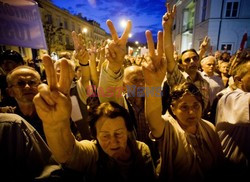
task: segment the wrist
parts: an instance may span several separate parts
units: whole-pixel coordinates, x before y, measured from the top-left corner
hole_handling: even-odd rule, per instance
[[[83,64],[79,62],[79,65],[82,66],[89,66],[89,62],[88,62],[85,64]]]
[[[122,66],[120,65],[114,65],[109,63],[108,65],[108,69],[112,70],[116,75],[119,71],[120,71]]]

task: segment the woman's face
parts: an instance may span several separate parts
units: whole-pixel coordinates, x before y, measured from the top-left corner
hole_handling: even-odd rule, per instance
[[[124,119],[121,117],[113,118],[103,117],[102,117],[96,122],[97,139],[104,152],[110,156],[116,159],[125,159],[127,158],[129,153],[128,150],[127,145],[128,135],[128,131],[126,127]]]
[[[182,97],[175,101],[173,102],[171,107],[173,112],[182,128],[184,129],[193,125],[196,125],[197,123],[201,118],[202,112],[202,108],[201,104],[193,95],[189,93],[185,93]]]

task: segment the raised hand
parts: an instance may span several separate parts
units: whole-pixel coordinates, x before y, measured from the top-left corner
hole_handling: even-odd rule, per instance
[[[87,64],[89,59],[89,54],[86,48],[86,43],[82,34],[80,32],[77,36],[77,34],[74,30],[72,33],[72,38],[74,43],[74,47],[75,51],[74,52],[74,56],[79,62],[79,63],[83,64]]]
[[[116,30],[111,20],[107,20],[107,25],[110,30],[111,35],[113,40],[109,42],[107,46],[106,47],[106,58],[108,59],[109,63],[109,68],[115,72],[119,71],[123,63],[126,52],[126,45],[128,38],[129,34],[131,30],[132,24],[130,20],[129,22],[128,20],[127,25],[121,37],[119,38],[117,34]]]
[[[207,37],[209,36],[205,36],[205,37],[202,42],[200,46],[200,49],[205,49],[206,51],[210,43],[210,39]]]
[[[174,19],[176,12],[176,5],[173,6],[173,8],[172,10],[169,3],[167,3],[167,11],[163,16],[162,21],[162,25],[164,30],[169,29],[171,30]]]
[[[176,65],[173,54],[174,54],[174,48],[172,38],[172,26],[174,19],[174,17],[176,13],[176,6],[174,5],[172,10],[169,3],[167,3],[167,12],[163,15],[162,19],[163,33],[163,39],[164,45],[163,45],[166,58],[167,58],[167,66],[168,64],[167,70],[169,74],[173,74],[172,73]]]
[[[39,85],[38,89],[39,93],[35,96],[33,100],[38,114],[42,121],[45,126],[49,126],[51,127],[61,125],[69,126],[69,121],[71,113],[71,106],[72,108],[71,101],[69,96],[70,86],[72,81],[72,77],[70,76],[72,71],[67,59],[63,58],[61,61],[61,66],[60,77],[58,81],[57,80],[56,74],[52,60],[49,55],[44,55],[42,59],[45,67],[46,74],[48,85],[44,84]]]
[[[166,58],[163,57],[163,34],[162,32],[158,32],[157,49],[157,51],[155,51],[154,44],[152,36],[152,34],[148,29],[145,34],[146,34],[146,36],[148,47],[149,52],[148,56],[145,57],[145,61],[143,62],[142,63],[144,75],[145,82],[146,86],[153,87],[157,86],[161,86],[163,80],[166,74],[167,66],[166,62]]]

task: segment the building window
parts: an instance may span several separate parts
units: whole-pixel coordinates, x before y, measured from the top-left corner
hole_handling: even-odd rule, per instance
[[[75,31],[75,25],[72,21],[72,31]]]
[[[69,45],[70,43],[69,36],[67,34],[65,39],[66,41],[66,45]]]
[[[52,15],[51,14],[47,14],[46,16],[46,20],[48,24],[52,24]]]
[[[206,16],[207,4],[207,0],[203,0],[202,11],[201,20],[202,22],[205,21]]]
[[[239,6],[239,2],[227,2],[226,5],[226,12],[225,17],[230,17],[228,18],[233,17],[237,17],[238,13]]]
[[[68,23],[66,19],[64,19],[64,28],[67,29],[68,29]]]
[[[221,44],[221,49],[222,51],[226,51],[231,52],[232,50],[232,44],[230,43],[231,44],[226,43],[225,44]]]

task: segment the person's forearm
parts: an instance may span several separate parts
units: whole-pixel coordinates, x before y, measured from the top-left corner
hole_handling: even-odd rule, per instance
[[[90,66],[90,77],[94,84],[94,85],[98,86],[99,82],[99,77],[97,72],[96,61],[97,60],[93,60],[89,62]]]
[[[159,137],[162,135],[164,127],[164,123],[162,117],[161,118],[162,107],[161,96],[151,96],[150,94],[145,96],[145,115],[147,120],[149,124],[149,127],[154,137],[158,138]],[[147,89],[155,89],[155,87],[147,87]]]
[[[81,66],[80,70],[81,68],[81,80],[80,80],[83,86],[88,85],[89,85],[90,77],[90,65],[86,66]]]
[[[172,31],[169,27],[169,29],[164,30],[163,35],[164,49],[165,55],[167,59],[167,71],[168,73],[172,73],[174,69],[176,63],[173,56],[174,52],[174,49],[172,39]]]
[[[113,101],[121,105],[123,105],[123,98],[122,94],[123,88],[123,79],[124,71],[123,69],[119,70],[122,72],[115,73],[107,67],[108,61],[105,61],[102,66],[101,70],[100,79],[98,87],[98,96],[101,103],[109,101]]]
[[[71,156],[75,142],[75,139],[72,133],[71,134],[70,126],[62,126],[64,125],[58,126],[53,126],[49,125],[47,126],[45,125],[43,126],[47,141],[49,146],[51,150],[53,155],[54,155],[56,160],[60,163],[65,163]],[[69,123],[71,121],[65,121]],[[62,123],[65,123],[63,120]]]

